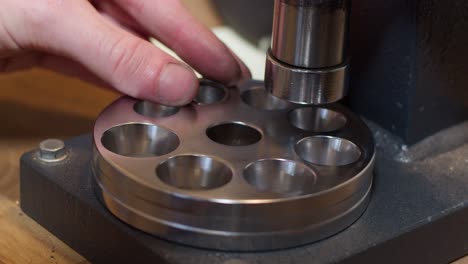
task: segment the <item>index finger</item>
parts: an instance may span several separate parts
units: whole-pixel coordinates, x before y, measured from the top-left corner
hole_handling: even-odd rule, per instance
[[[178,54],[182,59],[193,67],[204,76],[227,84],[235,84],[244,79],[250,78],[248,70],[214,34],[205,26],[191,15],[179,0],[113,0],[125,10],[145,29]]]

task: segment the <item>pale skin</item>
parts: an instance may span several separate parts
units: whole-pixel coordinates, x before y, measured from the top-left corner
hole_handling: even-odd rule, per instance
[[[251,77],[250,73],[243,63],[206,27],[190,15],[179,0],[8,0],[0,0],[0,74],[38,66],[76,77],[108,87],[112,87],[125,94],[138,98],[170,105],[184,105],[192,100],[198,87],[198,81],[192,69],[185,64],[168,55],[147,41],[148,36],[153,36],[173,50],[188,64],[207,78],[219,81],[227,85],[235,85]]]

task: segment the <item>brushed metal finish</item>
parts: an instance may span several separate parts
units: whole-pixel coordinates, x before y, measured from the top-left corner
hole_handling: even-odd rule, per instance
[[[326,104],[336,102],[343,98],[347,94],[349,68],[347,63],[337,67],[320,69],[309,69],[293,67],[283,63],[275,59],[270,52],[267,55],[265,81],[265,85],[268,91],[273,95],[291,102],[302,104],[311,104],[315,105]]]
[[[273,28],[272,37],[272,53],[275,58],[287,64],[304,68],[325,68],[335,66],[343,63],[346,59],[346,50],[350,4],[350,0],[295,1],[281,0],[276,0],[275,3]]]
[[[214,93],[201,97],[214,98],[223,89],[229,94],[222,100],[204,104],[194,103],[163,115],[147,110],[142,114],[136,110],[141,101],[124,96],[109,106],[97,119],[94,131],[93,173],[98,195],[109,210],[116,216],[133,227],[169,240],[189,245],[212,249],[246,251],[288,248],[323,239],[345,228],[357,220],[366,208],[372,183],[375,154],[372,133],[359,118],[342,106],[335,104],[318,107],[298,105],[273,97],[264,91],[264,83],[252,81],[241,87],[229,89],[213,83],[211,88],[201,92]],[[161,111],[167,109],[156,104],[146,108]]]

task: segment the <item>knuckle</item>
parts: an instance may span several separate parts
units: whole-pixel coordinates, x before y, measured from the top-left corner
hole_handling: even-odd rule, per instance
[[[126,71],[128,75],[129,74],[128,70],[133,69],[134,70],[136,64],[139,64],[139,62],[143,58],[139,58],[138,51],[140,44],[136,41],[132,41],[125,37],[117,39],[110,43],[109,53],[109,58],[111,59],[112,73],[115,77]]]
[[[151,89],[153,85],[151,85],[157,76],[157,65],[152,65],[148,49],[145,42],[140,40],[124,37],[114,41],[109,48],[111,64],[111,70],[112,78],[117,86],[131,82],[131,84],[135,93]],[[134,96],[138,94],[131,94]]]
[[[64,4],[68,1],[60,0],[43,0],[41,1],[33,1],[33,3],[25,5],[23,9],[25,21],[29,24],[28,25],[34,29],[42,29],[47,28],[60,22],[60,15],[65,9]]]

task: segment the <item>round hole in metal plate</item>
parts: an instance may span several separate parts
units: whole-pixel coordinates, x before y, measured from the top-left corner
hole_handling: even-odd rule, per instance
[[[270,94],[262,87],[255,87],[242,93],[241,98],[246,104],[258,109],[267,110],[279,110],[287,108],[290,104],[286,101],[276,97]]]
[[[262,134],[256,129],[246,124],[238,122],[232,122],[228,123],[224,123],[213,126],[207,129],[206,133],[209,138],[215,142],[221,144],[229,146],[245,146],[254,144],[261,140]]]
[[[200,80],[200,85],[197,93],[193,101],[198,104],[203,105],[214,104],[223,101],[227,98],[228,94],[226,87],[223,85],[212,81],[204,80]]]
[[[169,185],[180,189],[193,190],[205,190],[218,188],[228,183],[231,179],[233,174],[230,168],[220,161],[208,156],[198,155],[184,155],[173,157],[159,165],[156,170],[156,173],[160,180]]]
[[[325,166],[344,166],[358,161],[362,154],[360,148],[355,144],[348,140],[342,138],[325,136],[315,136],[301,139],[296,145],[296,153],[304,160],[313,164]]]
[[[114,127],[106,131],[101,138],[102,145],[108,150],[119,155],[130,157],[145,157],[160,156],[168,154],[176,149],[180,143],[178,136],[173,132],[165,128],[156,125],[137,123],[131,123]]]
[[[134,111],[141,115],[148,117],[154,118],[158,118],[167,117],[177,114],[179,110],[179,107],[169,106],[164,105],[148,101],[141,101],[134,104]]]
[[[317,107],[306,107],[304,108],[299,108],[294,110],[289,113],[289,120],[292,125],[300,129],[313,132],[322,133],[336,131],[341,129],[345,126],[347,121],[345,116],[341,113],[329,109]]]
[[[295,161],[278,159],[267,159],[263,160],[260,160],[250,164],[244,169],[244,178],[249,184],[262,191],[268,191],[288,195],[299,195],[307,193],[314,187],[316,179],[316,175],[313,170],[301,163]]]

